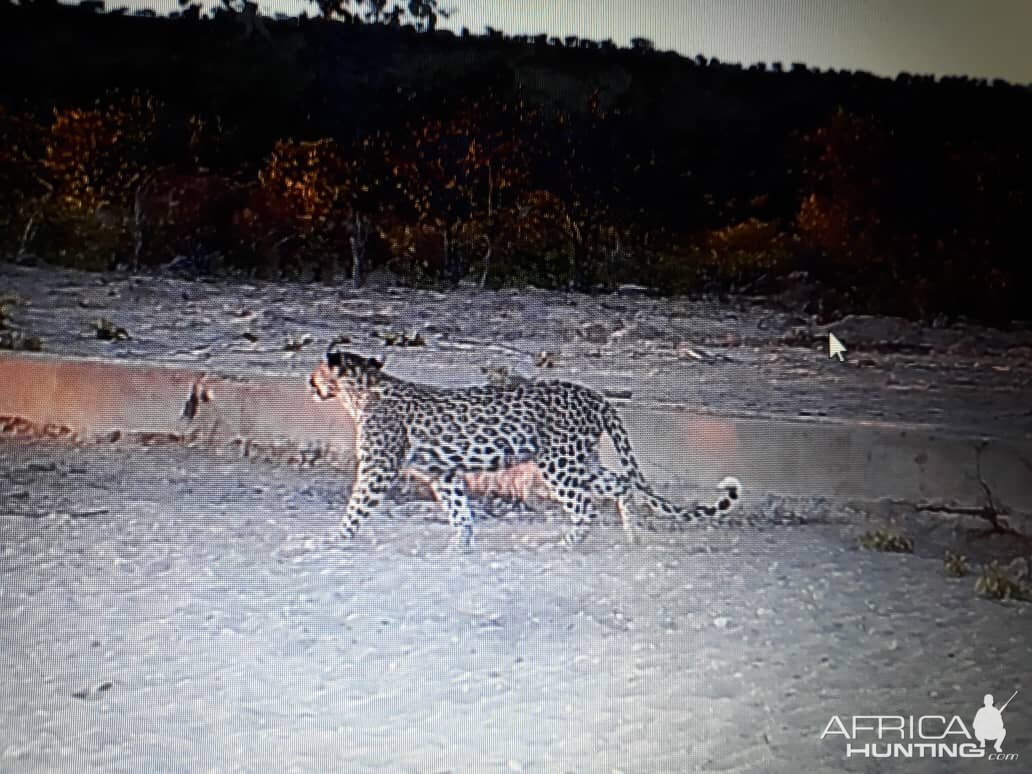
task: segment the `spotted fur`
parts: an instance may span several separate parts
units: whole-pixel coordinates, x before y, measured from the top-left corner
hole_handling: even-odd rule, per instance
[[[723,493],[715,504],[681,508],[657,494],[642,475],[625,428],[614,407],[599,393],[572,382],[526,382],[447,389],[402,380],[383,373],[381,361],[346,352],[330,351],[309,380],[316,400],[338,399],[356,422],[358,473],[340,529],[345,538],[353,537],[363,520],[375,510],[402,470],[413,469],[426,478],[463,544],[472,542],[472,515],[467,496],[465,473],[498,470],[533,461],[550,491],[574,523],[565,540],[572,544],[583,540],[597,513],[591,496],[615,499],[625,527],[631,529],[629,509],[632,490],[637,489],[652,510],[680,520],[716,516],[733,508],[742,491],[738,480],[727,476],[718,486]],[[610,436],[624,472],[617,472],[601,466],[597,448],[603,432]]]

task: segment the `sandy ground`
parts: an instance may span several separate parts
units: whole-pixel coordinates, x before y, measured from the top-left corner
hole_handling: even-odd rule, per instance
[[[639,772],[982,771],[990,761],[844,759],[843,739],[818,739],[832,715],[959,715],[969,727],[984,694],[1018,695],[1006,711],[1006,752],[1022,756],[994,766],[1023,771],[1032,752],[1032,604],[990,601],[973,593],[974,579],[946,577],[942,550],[961,550],[975,561],[1028,553],[1027,545],[970,537],[978,521],[918,514],[904,504],[774,500],[756,492],[742,520],[720,528],[657,529],[630,546],[615,522],[602,526],[575,552],[553,548],[566,526],[556,515],[494,505],[477,524],[477,546],[467,554],[447,549],[451,532],[431,503],[414,501],[402,490],[349,548],[334,539],[351,481],[323,463],[301,469],[182,447],[66,447],[4,439],[0,449],[0,771],[186,771]],[[530,378],[573,378],[637,404],[691,406],[721,415],[920,424],[965,437],[1032,438],[1032,334],[964,325],[931,329],[897,320],[851,317],[831,327],[849,348],[846,364],[827,359],[827,327],[756,301],[656,300],[631,293],[597,298],[531,290],[484,293],[189,282],[168,277],[102,276],[1,264],[0,283],[8,331],[42,338],[49,353],[201,367],[215,373],[307,375],[332,337],[348,336],[353,349],[387,357],[392,373],[441,384],[483,382],[482,366],[503,366]],[[857,534],[885,523],[915,537],[915,555],[858,551]],[[95,335],[99,317],[132,336],[107,342]],[[383,336],[418,333],[425,346],[387,347]],[[659,488],[679,501],[697,495],[667,481]],[[534,364],[541,350],[557,353],[553,368]]]
[[[386,357],[390,370],[409,379],[456,385],[483,382],[482,367],[501,366],[530,378],[570,378],[641,404],[673,404],[733,416],[920,424],[966,436],[1032,439],[1032,330],[998,331],[961,323],[937,329],[892,318],[851,317],[830,326],[818,326],[812,317],[774,309],[761,300],[652,299],[636,294],[591,297],[530,289],[479,293],[467,286],[448,293],[377,286],[356,291],[348,287],[189,281],[175,278],[61,271],[0,263],[0,296],[15,299],[7,307],[8,325],[24,335],[43,337],[46,352],[187,365],[224,373],[284,373],[306,378],[332,338],[347,335],[354,350]],[[126,340],[100,340],[96,333],[96,320],[104,319],[132,336]],[[827,332],[832,329],[848,348],[845,364],[828,358]],[[386,346],[382,334],[418,335],[426,346]],[[556,353],[554,367],[536,367],[537,354],[544,350]]]
[[[1006,711],[1006,752],[1032,756],[1031,604],[994,602],[974,595],[972,578],[947,578],[937,548],[922,540],[925,557],[857,550],[863,517],[825,502],[782,504],[808,523],[651,531],[632,546],[612,518],[575,552],[552,547],[564,528],[560,519],[518,510],[477,521],[477,547],[469,553],[448,549],[450,530],[430,504],[406,501],[403,494],[346,549],[331,538],[348,486],[330,467],[294,468],[171,447],[85,449],[7,441],[0,445],[0,729],[0,771],[461,771],[622,772],[982,771],[989,761],[843,759],[843,741],[818,738],[833,714],[958,714],[969,726],[985,692],[1018,696]],[[996,765],[1022,771],[1020,761]]]

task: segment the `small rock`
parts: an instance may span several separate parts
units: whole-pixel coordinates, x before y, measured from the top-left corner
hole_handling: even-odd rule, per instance
[[[536,357],[535,362],[536,367],[541,368],[552,368],[556,367],[560,356],[559,353],[545,350],[541,350]]]
[[[98,694],[105,692],[114,687],[114,683],[110,681],[105,681],[93,687],[83,689],[73,692],[72,697],[81,700],[87,700],[96,698]]]
[[[579,328],[578,333],[580,337],[591,343],[600,345],[608,343],[610,339],[611,333],[607,325],[601,322],[593,322],[585,324]]]
[[[622,296],[640,296],[648,294],[648,288],[644,286],[632,284],[623,284],[617,287],[616,294]]]
[[[98,318],[94,323],[95,334],[97,339],[108,341],[122,341],[132,338],[126,329],[116,325],[106,318]]]

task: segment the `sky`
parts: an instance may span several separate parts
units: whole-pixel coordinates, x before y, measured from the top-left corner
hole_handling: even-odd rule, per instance
[[[486,24],[511,34],[545,33],[560,37],[571,35],[626,44],[634,37],[650,38],[658,48],[674,50],[692,57],[698,54],[747,65],[757,62],[801,62],[824,69],[862,70],[892,77],[900,72],[998,78],[1021,84],[1032,84],[1032,0],[606,0],[439,0],[439,7],[456,9],[454,15],[440,26],[481,32]],[[263,12],[316,13],[316,6],[303,0],[258,0]],[[175,7],[175,0],[123,0],[127,6],[140,1],[159,9]],[[109,8],[120,4],[119,0],[108,0]]]

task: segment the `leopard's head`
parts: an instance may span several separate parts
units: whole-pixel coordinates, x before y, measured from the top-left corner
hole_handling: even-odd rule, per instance
[[[339,351],[332,348],[326,352],[326,360],[318,365],[311,375],[309,381],[314,400],[329,400],[336,397],[352,401],[377,384],[380,379],[383,362],[374,358],[367,358],[353,353]]]

